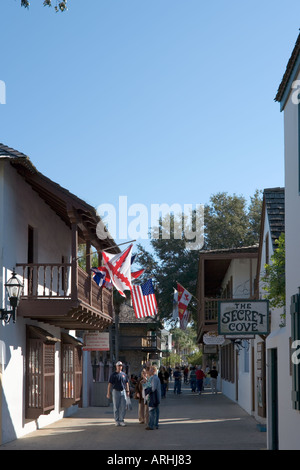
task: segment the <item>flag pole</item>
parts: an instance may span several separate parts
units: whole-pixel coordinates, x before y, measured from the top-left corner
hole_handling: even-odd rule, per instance
[[[91,256],[95,254],[100,253],[103,251],[106,251],[123,245],[126,244],[137,241],[135,240],[131,240],[131,241],[120,243],[122,244],[114,245],[105,249],[99,250],[77,257],[76,260],[83,258],[85,258],[87,256]]]

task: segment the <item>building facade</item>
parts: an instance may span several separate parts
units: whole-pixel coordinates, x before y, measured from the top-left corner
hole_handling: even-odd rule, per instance
[[[300,339],[299,322],[299,297],[300,275],[299,267],[300,259],[299,244],[300,222],[298,214],[300,213],[300,109],[299,101],[300,69],[300,34],[299,34],[275,98],[280,105],[280,111],[283,112],[284,132],[285,189],[285,243],[286,249],[285,253],[286,269],[286,320],[285,327],[280,330],[280,347],[275,343],[273,349],[270,348],[269,367],[272,372],[270,379],[274,390],[278,387],[277,404],[277,410],[273,410],[275,418],[275,427],[277,435],[273,439],[273,444],[281,450],[300,450],[300,444],[300,379],[300,367],[296,348],[291,347]]]
[[[257,400],[255,391],[253,386],[257,360],[253,341],[244,336],[232,335],[219,335],[219,303],[223,301],[255,300],[255,279],[257,267],[258,246],[207,251],[200,253],[197,285],[198,311],[198,342],[205,352],[205,344],[207,335],[211,346],[215,343],[218,350],[219,390],[242,407],[250,414],[255,410]],[[204,353],[203,364],[210,362]]]
[[[92,207],[39,172],[26,155],[0,144],[0,300],[2,309],[10,310],[10,304],[5,291],[5,284],[11,276],[14,268],[23,287],[22,294],[17,310],[16,323],[0,321],[0,444],[7,442],[52,422],[73,411],[81,404],[85,384],[82,365],[83,361],[82,344],[78,331],[106,329],[112,322],[112,292],[106,289],[100,289],[92,279],[90,271],[90,251],[92,246],[98,251],[111,248],[115,244],[112,239],[98,240],[97,227],[101,221]],[[78,262],[78,243],[85,244],[87,249],[86,270],[80,268]],[[117,248],[112,248],[112,252],[118,252]]]

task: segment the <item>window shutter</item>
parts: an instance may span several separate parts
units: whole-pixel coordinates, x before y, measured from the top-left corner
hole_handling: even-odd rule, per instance
[[[27,337],[26,344],[26,395],[25,400],[26,404],[25,415],[26,419],[36,419],[43,414],[47,414],[55,408],[55,401],[55,343],[60,340],[44,330],[35,326],[27,325],[26,332]]]
[[[62,407],[67,407],[77,403],[81,400],[82,386],[82,344],[74,338],[62,332],[62,359],[61,372],[62,394],[61,403]]]

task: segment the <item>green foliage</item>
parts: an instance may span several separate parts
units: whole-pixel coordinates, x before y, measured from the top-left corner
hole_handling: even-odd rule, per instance
[[[181,239],[175,239],[174,234],[175,219],[171,214],[170,221],[170,238],[164,238],[164,220],[160,220],[158,225],[155,229],[156,238],[151,238],[151,251],[146,250],[142,245],[138,245],[139,253],[138,262],[141,267],[146,268],[145,274],[141,281],[151,276],[154,281],[159,309],[161,319],[172,319],[173,294],[178,282],[186,288],[196,298],[196,290],[198,270],[199,253],[198,249],[191,250],[187,249],[183,231]],[[204,224],[205,246],[201,249],[216,249],[237,247],[253,245],[259,243],[259,233],[262,201],[260,191],[256,190],[247,209],[245,197],[235,195],[231,196],[223,192],[212,196],[209,203],[205,208]],[[196,324],[197,301],[193,297],[189,305],[191,311],[194,328]]]
[[[86,245],[84,244],[80,244],[78,248],[78,263],[81,268],[85,270],[86,270]],[[91,266],[94,267],[98,267],[98,257],[97,253],[93,253],[91,256]]]
[[[198,351],[198,352],[192,354],[187,357],[187,362],[193,366],[202,365],[202,361],[203,357],[202,351]]]
[[[238,196],[234,194],[231,196],[224,192],[221,192],[211,196],[210,200],[210,204],[205,206],[205,249],[219,249],[234,248],[253,245],[259,243],[259,235],[262,201],[260,196],[261,192],[256,190],[255,195],[251,198],[251,202],[248,209],[246,205],[246,199],[242,196]]]
[[[278,247],[274,252],[274,253],[271,257],[271,263],[265,265],[265,274],[262,278],[262,281],[265,282],[263,289],[269,293],[265,296],[269,300],[271,308],[276,308],[285,307],[285,249],[285,235],[286,234],[282,233],[276,243]]]
[[[179,328],[175,328],[169,331],[172,333],[172,340],[174,344],[177,351],[188,350],[192,352],[196,349],[198,349],[196,339],[196,332],[193,328],[189,327],[185,330],[183,330]]]
[[[181,364],[181,359],[180,355],[173,353],[171,353],[167,356],[162,358],[162,364],[167,367],[169,365],[174,368],[177,365]]]

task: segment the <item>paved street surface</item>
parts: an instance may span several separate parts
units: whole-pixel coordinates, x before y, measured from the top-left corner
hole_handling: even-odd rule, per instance
[[[17,440],[0,446],[0,450],[97,450],[130,451],[153,450],[160,451],[164,450],[173,451],[204,450],[266,450],[266,432],[259,432],[256,426],[257,422],[237,405],[220,393],[213,395],[206,389],[201,396],[191,392],[188,385],[183,386],[182,394],[175,396],[172,390],[173,382],[160,406],[160,426],[158,430],[148,431],[143,424],[139,424],[137,417],[137,400],[132,400],[134,408],[126,413],[126,427],[115,427],[113,417],[112,404],[108,407],[101,407],[81,408],[74,416],[66,418]]]

